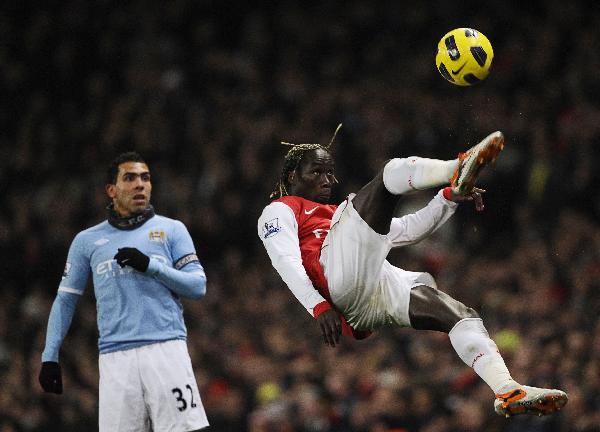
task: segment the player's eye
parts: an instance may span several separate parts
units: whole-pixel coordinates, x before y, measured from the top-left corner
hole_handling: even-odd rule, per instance
[[[150,181],[151,177],[149,173],[144,173],[146,174],[142,174],[141,177],[142,181],[146,182]]]

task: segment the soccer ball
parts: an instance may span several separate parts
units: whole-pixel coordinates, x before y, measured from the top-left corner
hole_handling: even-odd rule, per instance
[[[444,35],[438,44],[438,49],[436,57],[436,65],[440,73],[445,79],[453,84],[461,86],[469,86],[477,83],[486,78],[489,72],[494,53],[491,45],[487,37],[478,31],[470,28],[459,28],[451,31]]]

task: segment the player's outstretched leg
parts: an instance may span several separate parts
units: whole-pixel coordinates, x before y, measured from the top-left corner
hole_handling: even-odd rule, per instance
[[[375,178],[360,190],[353,200],[353,205],[361,217],[375,231],[380,234],[385,234],[389,233],[390,221],[394,214],[398,196],[414,191],[427,189],[451,184],[455,193],[464,195],[470,193],[474,186],[477,176],[483,167],[494,160],[504,147],[504,138],[502,133],[497,131],[484,138],[481,142],[463,153],[459,154],[458,159],[444,160],[431,159],[413,156],[406,158],[397,158],[389,160]]]
[[[380,172],[366,185],[357,193],[352,202],[353,206],[364,221],[376,232],[380,234],[387,234],[390,229],[390,224],[400,195],[417,190],[421,190],[449,184],[453,174],[457,169],[458,163],[456,159],[445,161],[412,156],[408,158],[398,158],[388,161]]]
[[[472,368],[490,387],[496,396],[494,407],[497,414],[507,416],[524,414],[547,415],[559,410],[568,402],[567,394],[560,390],[544,389],[521,385],[512,378],[496,345],[489,335],[477,313],[443,292],[427,286],[421,286],[413,289],[410,294],[409,315],[412,327],[419,330],[434,330],[448,333],[452,345],[463,362]]]

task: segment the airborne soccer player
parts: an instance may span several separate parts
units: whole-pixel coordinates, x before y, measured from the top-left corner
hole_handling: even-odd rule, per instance
[[[206,277],[186,227],[179,221],[155,214],[150,202],[152,186],[149,168],[139,154],[130,152],[119,155],[108,168],[106,190],[110,200],[107,220],[78,234],[71,244],[63,277],[50,313],[39,381],[44,391],[59,394],[63,392],[59,353],[61,344],[71,324],[77,301],[84,292],[88,278],[92,275],[97,307],[97,320],[99,332],[99,432],[135,431],[196,431],[209,425],[200,397],[186,343],[186,333],[180,297],[199,299],[206,293]]]
[[[483,209],[481,190],[474,187],[477,175],[484,166],[494,160],[504,147],[503,133],[494,132],[456,159],[445,161],[414,157],[391,159],[369,183],[338,206],[328,204],[336,180],[333,159],[329,149],[335,137],[326,146],[318,144],[293,144],[285,157],[283,169],[270,204],[266,206],[258,222],[258,232],[274,267],[297,299],[318,322],[325,342],[334,348],[342,334],[361,339],[388,323],[420,330],[434,330],[448,333],[452,345],[461,359],[487,383],[495,394],[494,410],[501,415],[532,414],[543,415],[558,411],[567,401],[567,395],[562,391],[523,386],[512,378],[500,354],[477,313],[438,289],[432,276],[427,273],[405,271],[390,264],[386,259],[391,248],[415,244],[430,235],[450,218],[460,202],[473,201],[478,211]],[[438,192],[425,208],[397,219],[393,215],[397,202],[406,192],[446,186]]]

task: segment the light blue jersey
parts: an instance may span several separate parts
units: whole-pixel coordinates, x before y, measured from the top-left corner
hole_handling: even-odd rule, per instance
[[[206,278],[202,267],[198,260],[192,240],[185,226],[179,221],[156,215],[137,228],[130,230],[117,229],[106,221],[79,233],[71,244],[64,273],[49,319],[45,350],[42,356],[42,361],[58,361],[58,352],[71,322],[77,300],[84,292],[90,274],[92,274],[94,290],[96,298],[100,353],[122,350],[162,341],[186,338],[186,329],[183,318],[183,309],[178,296],[201,298],[206,292]],[[139,272],[128,266],[121,268],[113,257],[122,247],[134,247],[151,258],[146,273]]]

